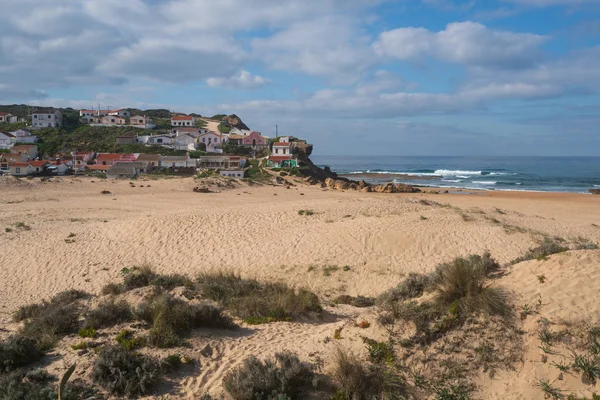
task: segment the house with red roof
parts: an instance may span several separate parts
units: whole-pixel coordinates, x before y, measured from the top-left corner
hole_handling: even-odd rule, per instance
[[[17,154],[0,154],[0,170],[4,171],[8,171],[10,168],[11,163],[20,162],[28,161],[22,159],[21,155]]]
[[[27,176],[31,175],[40,174],[46,171],[46,168],[51,164],[45,160],[40,161],[14,162],[10,164],[10,174],[14,176]]]
[[[117,162],[132,162],[136,160],[135,154],[106,153],[99,153],[94,161],[96,165],[110,166]]]
[[[108,115],[103,117],[100,119],[100,124],[107,125],[125,125],[127,122],[125,118],[118,116],[112,115]]]
[[[0,123],[6,123],[11,122],[11,117],[13,117],[12,113],[0,112]]]
[[[273,168],[282,168],[297,167],[297,160],[293,157],[292,150],[292,143],[288,142],[280,141],[282,142],[276,142],[273,144],[272,153],[267,162],[267,166]]]
[[[250,134],[246,135],[242,141],[242,145],[255,148],[260,147],[264,147],[269,145],[269,143],[266,137],[262,136],[259,132],[253,131]]]
[[[171,117],[171,123],[172,127],[194,127],[195,125],[195,117],[191,116],[183,115],[176,115]]]
[[[32,160],[38,157],[38,150],[37,145],[30,144],[28,145],[19,145],[13,146],[10,150],[10,154],[19,154],[24,161]]]
[[[172,129],[172,132],[176,137],[182,135],[187,134],[192,136],[195,138],[199,137],[202,134],[209,132],[207,129],[199,127],[177,127]]]

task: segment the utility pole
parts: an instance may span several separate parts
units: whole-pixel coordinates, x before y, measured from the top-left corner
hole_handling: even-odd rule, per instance
[[[275,125],[276,131],[276,139],[278,139],[278,125],[277,124]]]

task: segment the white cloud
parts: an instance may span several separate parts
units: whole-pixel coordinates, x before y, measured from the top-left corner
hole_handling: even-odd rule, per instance
[[[461,64],[468,66],[483,66],[489,68],[523,68],[533,65],[539,57],[539,46],[547,38],[539,35],[490,29],[480,23],[468,21],[448,24],[444,30],[437,32],[433,32],[423,28],[399,28],[394,30],[383,32],[373,46],[378,55],[393,57],[402,60],[418,60],[430,57],[446,62]]]
[[[254,75],[249,72],[245,70],[242,70],[228,78],[210,78],[206,81],[209,87],[217,87],[237,89],[252,89],[260,87],[266,85],[269,81],[269,80],[257,75]]]

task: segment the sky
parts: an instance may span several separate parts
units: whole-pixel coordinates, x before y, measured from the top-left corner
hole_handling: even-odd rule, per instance
[[[222,113],[239,115],[251,128],[273,138],[277,124],[280,134],[304,138],[315,144],[315,155],[482,155],[581,156],[600,155],[600,0],[149,0],[0,0],[0,104],[89,108],[166,108],[177,112],[210,115]]]

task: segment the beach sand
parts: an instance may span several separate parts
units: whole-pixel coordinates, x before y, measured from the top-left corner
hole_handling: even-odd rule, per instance
[[[0,327],[14,329],[9,316],[19,306],[46,299],[63,290],[79,289],[98,294],[105,284],[119,280],[121,268],[149,264],[159,273],[182,273],[192,277],[203,271],[229,270],[264,281],[280,281],[314,291],[325,302],[340,294],[375,296],[398,284],[410,272],[430,272],[440,263],[456,257],[488,251],[501,263],[507,263],[524,253],[543,234],[573,240],[579,237],[600,243],[600,196],[554,193],[482,192],[466,195],[438,194],[381,194],[323,189],[317,186],[246,186],[214,193],[195,193],[191,189],[199,184],[191,178],[154,180],[122,181],[65,177],[48,181],[0,178]],[[339,306],[321,323],[274,323],[251,328],[250,332],[229,337],[199,333],[192,338],[194,349],[210,344],[215,354],[201,359],[201,368],[180,382],[171,397],[193,398],[205,392],[220,393],[222,376],[249,355],[268,356],[281,349],[295,350],[305,361],[320,356],[327,368],[337,345],[365,354],[360,334],[385,341],[385,330],[375,323],[376,310]],[[555,255],[544,261],[533,260],[511,266],[507,275],[496,282],[514,295],[516,305],[544,300],[540,315],[552,320],[565,319],[600,321],[600,304],[595,296],[600,292],[600,250],[581,250]],[[538,379],[556,379],[557,372],[546,363],[540,363],[535,317],[523,322],[525,354],[515,371],[502,371],[492,381],[482,374],[476,398],[515,399],[543,399],[543,394],[535,386]],[[574,377],[564,379],[564,386],[576,393],[589,395],[594,391]],[[57,372],[64,371],[77,356],[67,353],[51,367]],[[336,328],[345,326],[341,341],[326,343]],[[350,321],[369,320],[372,326],[365,330],[353,327]],[[322,272],[326,266],[340,267],[327,276]],[[298,210],[314,210],[313,216],[298,215]],[[545,275],[543,285],[535,277]],[[31,228],[16,227],[20,221]]]

